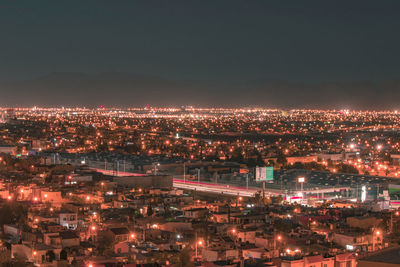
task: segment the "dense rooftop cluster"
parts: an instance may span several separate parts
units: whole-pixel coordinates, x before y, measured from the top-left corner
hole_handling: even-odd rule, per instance
[[[382,260],[383,256],[369,258],[369,253],[387,253],[400,241],[399,187],[400,138],[397,134],[400,117],[396,112],[293,110],[288,111],[255,109],[200,109],[186,107],[171,109],[107,109],[63,108],[1,109],[0,139],[0,224],[2,228],[0,261],[7,266],[31,265],[40,266],[132,266],[140,264],[148,266],[296,266],[348,266]],[[273,167],[273,181],[265,184],[256,181],[255,167]]]

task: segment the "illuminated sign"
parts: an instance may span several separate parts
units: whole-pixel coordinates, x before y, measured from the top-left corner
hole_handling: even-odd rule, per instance
[[[363,187],[362,185],[361,192],[361,202],[364,202],[366,200],[367,190],[365,184]]]
[[[262,182],[266,181],[271,182],[273,181],[273,167],[257,167],[256,170],[256,181],[258,182]]]

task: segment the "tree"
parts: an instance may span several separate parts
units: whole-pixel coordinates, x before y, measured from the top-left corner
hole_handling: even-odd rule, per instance
[[[114,239],[110,235],[106,234],[103,234],[99,236],[97,247],[100,254],[103,255],[104,255],[106,251],[111,249],[114,243]]]
[[[287,164],[287,160],[285,156],[283,154],[279,154],[277,157],[277,163],[281,165],[285,165]]]
[[[46,259],[48,262],[52,262],[54,261],[56,257],[54,252],[52,251],[54,250],[51,250],[47,252],[46,255]]]
[[[191,261],[191,257],[190,252],[188,248],[182,249],[178,256],[178,260],[175,266],[178,267],[194,267],[194,263],[192,262]]]
[[[151,205],[149,205],[147,211],[147,216],[152,216],[153,214],[153,210]]]
[[[238,147],[234,149],[231,156],[231,160],[234,161],[241,163],[245,160],[244,159],[242,153],[243,152],[242,148]]]
[[[0,252],[0,264],[1,266],[5,263],[9,262],[11,258],[10,253],[10,251],[8,250],[4,250]]]

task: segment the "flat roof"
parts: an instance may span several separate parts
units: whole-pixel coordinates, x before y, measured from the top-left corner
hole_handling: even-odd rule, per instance
[[[399,264],[400,262],[400,248],[397,248],[389,250],[383,252],[372,255],[362,259],[360,259],[360,261],[379,262],[384,263]]]

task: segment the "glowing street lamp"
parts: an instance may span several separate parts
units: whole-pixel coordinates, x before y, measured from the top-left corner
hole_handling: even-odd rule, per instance
[[[160,163],[153,163],[154,170],[153,171],[154,175],[157,175],[157,167],[160,166]]]
[[[378,239],[381,234],[382,233],[378,230],[377,230],[373,232],[372,241],[373,239],[373,245],[372,243],[373,247],[372,250],[375,251],[375,247],[376,239]]]
[[[195,251],[195,258],[199,257],[198,256],[198,246],[202,246],[203,245],[203,241],[202,240],[198,240],[197,242],[196,240]]]

